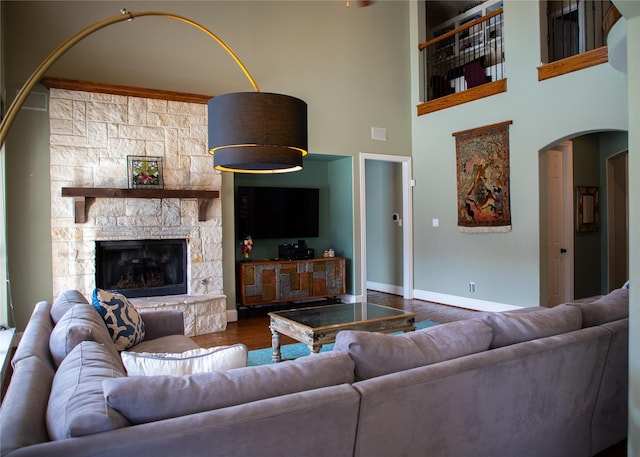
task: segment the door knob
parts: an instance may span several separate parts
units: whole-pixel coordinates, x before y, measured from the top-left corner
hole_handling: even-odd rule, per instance
[[[564,248],[561,248],[560,251],[561,253],[565,253],[568,251]]]

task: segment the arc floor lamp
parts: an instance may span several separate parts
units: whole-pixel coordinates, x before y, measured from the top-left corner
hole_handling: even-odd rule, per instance
[[[240,67],[255,91],[224,94],[212,98],[208,103],[208,123],[209,153],[213,155],[214,168],[223,171],[251,173],[281,173],[302,170],[303,158],[307,153],[307,104],[300,99],[285,95],[261,92],[259,88],[245,66],[227,44],[212,32],[190,19],[169,13],[156,11],[134,12],[122,10],[120,15],[105,19],[82,30],[62,44],[47,57],[31,75],[14,99],[0,125],[0,148],[4,145],[8,131],[22,105],[33,88],[40,80],[48,69],[68,50],[84,38],[101,29],[116,23],[146,16],[158,16],[178,20],[201,30],[221,45]]]

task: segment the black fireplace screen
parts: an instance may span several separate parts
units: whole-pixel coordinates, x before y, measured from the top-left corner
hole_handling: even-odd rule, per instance
[[[187,252],[185,240],[169,240],[96,241],[96,287],[121,293],[129,298],[136,297],[187,294],[186,276]]]

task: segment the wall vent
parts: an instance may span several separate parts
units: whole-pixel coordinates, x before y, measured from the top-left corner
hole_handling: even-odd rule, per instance
[[[23,109],[39,111],[48,111],[48,95],[47,93],[32,91],[27,97],[22,107]]]

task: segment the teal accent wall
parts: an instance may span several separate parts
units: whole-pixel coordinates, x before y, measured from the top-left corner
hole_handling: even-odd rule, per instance
[[[574,227],[574,298],[579,299],[599,295],[602,289],[601,280],[602,263],[601,248],[603,241],[604,228],[601,220],[597,232],[577,232]],[[602,215],[602,202],[606,200],[606,190],[605,183],[600,183],[599,134],[592,134],[579,137],[573,140],[573,169],[574,191],[574,205],[577,205],[575,194],[575,188],[582,186],[596,186],[599,190],[599,202],[598,211]]]
[[[328,178],[330,183],[329,194],[329,242],[328,246],[334,249],[335,255],[346,257],[346,290],[348,294],[355,294],[354,251],[355,238],[354,234],[353,161],[352,157],[344,157],[327,163]]]
[[[336,256],[344,256],[347,260],[347,293],[353,293],[353,254],[354,248],[353,225],[353,200],[352,157],[317,156],[317,158],[311,157],[304,158],[303,171],[293,173],[258,175],[260,174],[237,174],[235,179],[234,196],[239,186],[319,188],[319,237],[304,238],[307,247],[315,249],[315,257],[321,257],[324,250],[334,249]],[[254,239],[251,253],[250,260],[278,258],[278,246],[282,244],[297,243],[299,238],[288,238],[284,239]],[[236,241],[235,260],[239,261],[243,260],[241,249],[242,240],[238,239],[234,231]]]

